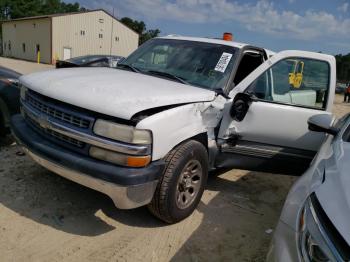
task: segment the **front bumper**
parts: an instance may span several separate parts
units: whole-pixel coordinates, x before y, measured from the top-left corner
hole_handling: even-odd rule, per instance
[[[72,152],[43,138],[33,130],[29,126],[21,115],[16,115],[11,118],[11,123],[13,134],[17,141],[24,147],[27,152],[36,162],[57,174],[75,182],[103,193],[109,196],[117,207],[121,209],[131,209],[148,204],[151,200],[157,185],[158,180],[162,173],[164,168],[164,160],[156,161],[144,168],[133,168],[121,167]]]
[[[299,255],[297,245],[297,241],[296,239],[298,236],[294,230],[289,226],[280,220],[276,228],[269,250],[267,257],[267,262],[274,262],[283,261],[288,262],[301,261]]]

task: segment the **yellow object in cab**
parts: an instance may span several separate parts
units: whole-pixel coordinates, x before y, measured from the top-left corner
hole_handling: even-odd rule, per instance
[[[297,60],[293,60],[294,63],[293,72],[289,73],[289,84],[292,85],[293,88],[300,88],[303,80],[303,74],[304,66],[304,62]]]

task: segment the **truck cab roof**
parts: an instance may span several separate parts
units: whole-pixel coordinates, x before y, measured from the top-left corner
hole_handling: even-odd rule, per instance
[[[234,47],[240,49],[241,49],[248,46],[254,46],[249,44],[233,41],[228,41],[220,39],[211,38],[197,37],[189,37],[177,35],[169,35],[164,37],[160,37],[158,38],[165,39],[179,40],[192,41],[201,42],[217,44],[225,45]],[[264,49],[268,57],[270,57],[275,54],[275,52],[264,48],[261,49]]]

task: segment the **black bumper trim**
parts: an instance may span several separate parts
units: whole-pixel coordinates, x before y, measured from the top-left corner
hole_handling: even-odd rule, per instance
[[[22,116],[18,114],[11,118],[11,123],[12,131],[17,141],[26,148],[45,159],[49,161],[72,170],[88,175],[92,177],[120,185],[125,186],[142,184],[153,181],[158,180],[164,170],[165,164],[163,160],[154,161],[146,167],[142,168],[137,168],[121,167],[72,152],[42,137],[30,127]]]

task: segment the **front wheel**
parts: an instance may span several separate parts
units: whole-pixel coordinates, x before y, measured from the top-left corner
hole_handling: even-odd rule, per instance
[[[5,120],[2,114],[1,109],[0,112],[0,139],[4,138],[8,132],[6,127],[5,124]]]
[[[208,156],[206,148],[200,143],[193,140],[189,140],[173,149],[165,158],[166,166],[158,185],[152,201],[148,206],[151,213],[160,219],[168,223],[175,223],[182,220],[192,214],[192,213],[197,206],[202,196],[206,184],[208,173]]]

